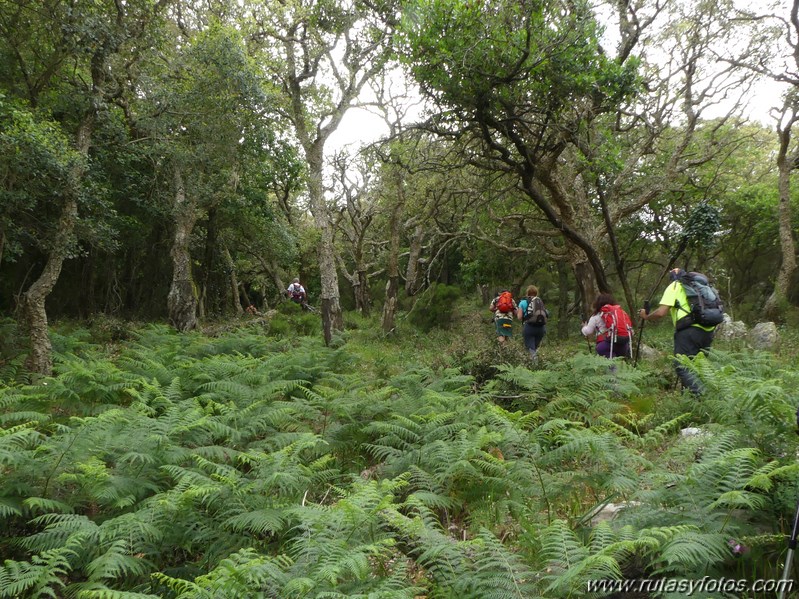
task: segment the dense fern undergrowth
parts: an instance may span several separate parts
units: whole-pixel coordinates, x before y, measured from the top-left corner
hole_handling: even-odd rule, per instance
[[[254,324],[219,328],[212,335],[175,333],[158,324],[126,329],[98,344],[87,329],[61,327],[53,337],[59,353],[54,377],[22,383],[19,359],[4,359],[0,387],[0,597],[175,598],[228,597],[519,598],[588,596],[586,581],[607,578],[778,578],[797,494],[797,439],[793,424],[799,392],[795,358],[724,347],[696,366],[709,390],[699,402],[670,387],[670,360],[608,369],[608,361],[589,355],[585,344],[545,342],[540,368],[527,369],[520,341],[501,353],[494,347],[489,324],[463,319],[456,330],[383,339],[374,321],[348,316],[349,330],[328,349],[317,338]],[[597,522],[594,513],[608,503],[625,506],[613,520]],[[682,437],[681,428],[701,427],[700,435]]]

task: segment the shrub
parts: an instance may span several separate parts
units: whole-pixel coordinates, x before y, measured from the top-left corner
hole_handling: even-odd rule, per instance
[[[292,301],[284,301],[277,306],[277,310],[282,314],[289,315],[293,315],[300,314],[303,308],[298,304]]]
[[[435,284],[419,297],[409,315],[410,322],[425,332],[437,327],[445,327],[451,324],[454,312],[451,305],[461,297],[461,291],[458,287],[439,284]]]
[[[117,342],[127,340],[131,338],[132,333],[131,324],[124,321],[104,314],[95,314],[88,322],[90,335],[89,340],[91,343],[100,344]]]
[[[313,314],[305,313],[300,316],[292,318],[292,322],[295,328],[295,332],[300,335],[312,336],[321,330],[321,325],[320,318]]]
[[[271,318],[269,322],[269,334],[273,336],[283,336],[288,334],[292,329],[292,325],[290,320],[285,315],[278,313]]]

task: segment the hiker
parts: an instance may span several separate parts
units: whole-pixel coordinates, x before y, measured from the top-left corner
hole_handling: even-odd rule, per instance
[[[581,331],[585,337],[596,335],[596,351],[598,355],[611,359],[615,357],[630,357],[631,348],[632,324],[629,316],[616,302],[613,296],[608,293],[599,293],[592,306],[593,313],[586,323],[584,322]]]
[[[525,345],[527,347],[533,363],[537,363],[538,359],[537,350],[541,343],[546,331],[546,323],[549,316],[549,313],[545,307],[543,301],[538,295],[538,288],[534,285],[529,285],[526,290],[526,297],[519,302],[517,312],[517,316],[523,323],[522,333]]]
[[[307,297],[305,289],[300,283],[299,278],[294,278],[292,282],[287,289],[286,293],[290,300],[300,305],[305,306]]]
[[[687,273],[681,269],[676,268],[669,272],[671,282],[664,292],[657,309],[647,314],[645,309],[639,310],[639,316],[646,321],[657,321],[670,312],[675,331],[674,336],[674,355],[693,358],[700,353],[705,353],[711,346],[716,325],[723,321],[723,310],[717,292],[710,286],[706,277],[700,273]],[[685,367],[675,362],[676,372],[684,387],[697,396],[703,393],[703,386],[696,376]],[[689,300],[689,292],[694,302]],[[697,297],[704,297],[701,301]]]
[[[512,324],[514,313],[517,307],[509,290],[503,290],[491,302],[489,309],[493,314],[497,337],[500,346],[504,346],[507,339],[512,336]]]

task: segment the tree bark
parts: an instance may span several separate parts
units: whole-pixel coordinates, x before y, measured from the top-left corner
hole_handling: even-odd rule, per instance
[[[229,280],[231,295],[232,306],[235,314],[239,316],[243,314],[243,310],[239,293],[239,284],[236,273],[234,262],[227,246],[223,244],[222,249],[222,255],[225,262],[225,266],[229,276]]]
[[[424,236],[424,230],[421,224],[417,224],[411,238],[408,261],[406,272],[405,290],[408,297],[415,295],[418,290],[418,273],[419,259],[421,255]]]
[[[246,285],[241,281],[239,284],[239,291],[241,295],[244,299],[248,307],[254,305],[248,294],[246,289]]]
[[[31,372],[47,375],[52,374],[52,346],[48,331],[48,320],[44,303],[58,280],[73,233],[78,214],[77,202],[73,196],[64,205],[59,221],[59,231],[54,245],[50,252],[44,269],[38,278],[22,296],[22,311],[24,322],[30,341],[30,352],[26,361],[26,368]]]
[[[558,339],[565,339],[568,337],[569,323],[569,294],[568,296],[569,275],[568,268],[564,262],[558,261],[557,265],[559,285],[558,302],[558,316],[557,335]]]
[[[792,128],[798,117],[795,111],[785,125],[778,127],[778,132],[780,144],[777,158],[778,172],[779,205],[778,210],[779,234],[781,253],[781,265],[775,281],[774,290],[765,303],[765,312],[768,317],[775,320],[780,319],[782,308],[787,301],[790,285],[797,267],[795,243],[793,238],[790,199],[790,175],[799,156],[799,152],[789,153]]]
[[[202,281],[199,302],[199,319],[204,319],[208,314],[209,290],[213,270],[218,231],[217,220],[217,210],[214,206],[208,209],[207,219],[206,240],[204,254],[204,262],[202,272]]]
[[[318,252],[321,286],[320,290],[324,338],[327,345],[331,342],[333,332],[343,330],[343,319],[340,304],[340,297],[338,277],[335,260],[333,237],[333,227],[324,194],[323,179],[323,153],[322,144],[315,144],[307,154],[309,173],[308,189],[310,200],[310,206],[316,226],[320,233]]]
[[[590,314],[592,302],[600,290],[595,277],[595,270],[592,266],[586,259],[584,254],[581,249],[568,244],[570,248],[569,254],[570,258],[570,262],[581,297],[581,309],[584,314]]]
[[[45,375],[52,374],[52,345],[49,337],[47,316],[45,304],[60,275],[64,261],[67,257],[69,247],[73,240],[75,226],[78,218],[78,194],[81,187],[87,163],[82,162],[73,168],[70,177],[68,194],[59,219],[58,231],[43,271],[38,278],[23,295],[21,299],[24,325],[30,340],[30,352],[26,361],[26,367],[29,371]],[[76,148],[83,157],[87,158],[91,142],[94,119],[93,112],[84,117],[76,133]]]
[[[383,331],[388,334],[395,329],[395,319],[398,301],[399,281],[399,262],[401,215],[404,209],[405,200],[404,185],[404,178],[398,169],[397,183],[398,181],[397,200],[392,210],[389,224],[390,232],[390,238],[387,269],[388,280],[387,280],[381,324]]]
[[[197,324],[197,294],[192,275],[192,268],[189,244],[192,232],[197,219],[197,210],[192,201],[187,197],[185,186],[180,168],[176,167],[174,175],[175,192],[173,213],[175,220],[175,228],[171,253],[173,268],[171,285],[167,300],[170,322],[179,332],[186,332],[195,328]]]
[[[614,262],[619,280],[624,294],[628,310],[631,315],[635,312],[635,305],[632,292],[630,288],[625,269],[625,263],[618,246],[618,241],[615,232],[615,228],[611,218],[604,191],[599,180],[596,183],[597,194],[600,202],[603,218],[606,230],[611,246]]]
[[[2,260],[3,256],[5,241],[5,234],[4,230],[0,229],[0,265],[2,264]]]
[[[359,269],[357,273],[358,281],[358,285],[356,289],[356,309],[367,317],[370,313],[371,298],[368,274],[365,270]]]

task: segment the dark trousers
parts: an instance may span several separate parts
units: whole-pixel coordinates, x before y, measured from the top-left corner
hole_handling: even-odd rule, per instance
[[[526,347],[529,351],[532,358],[535,359],[536,351],[546,333],[546,325],[536,325],[528,323],[525,323],[522,330],[523,339]]]
[[[611,343],[610,339],[604,339],[596,343],[596,350],[597,354],[606,358],[611,358],[611,346],[612,344],[612,357],[627,357],[630,355],[629,342],[629,337],[618,337],[615,343],[611,344]]]
[[[706,331],[697,327],[691,326],[680,331],[675,331],[674,338],[674,354],[687,356],[692,358],[701,352],[705,353],[710,347],[713,339],[714,331]],[[685,388],[689,389],[693,394],[700,395],[703,391],[703,387],[701,383],[694,374],[675,361],[675,367],[677,374]]]

